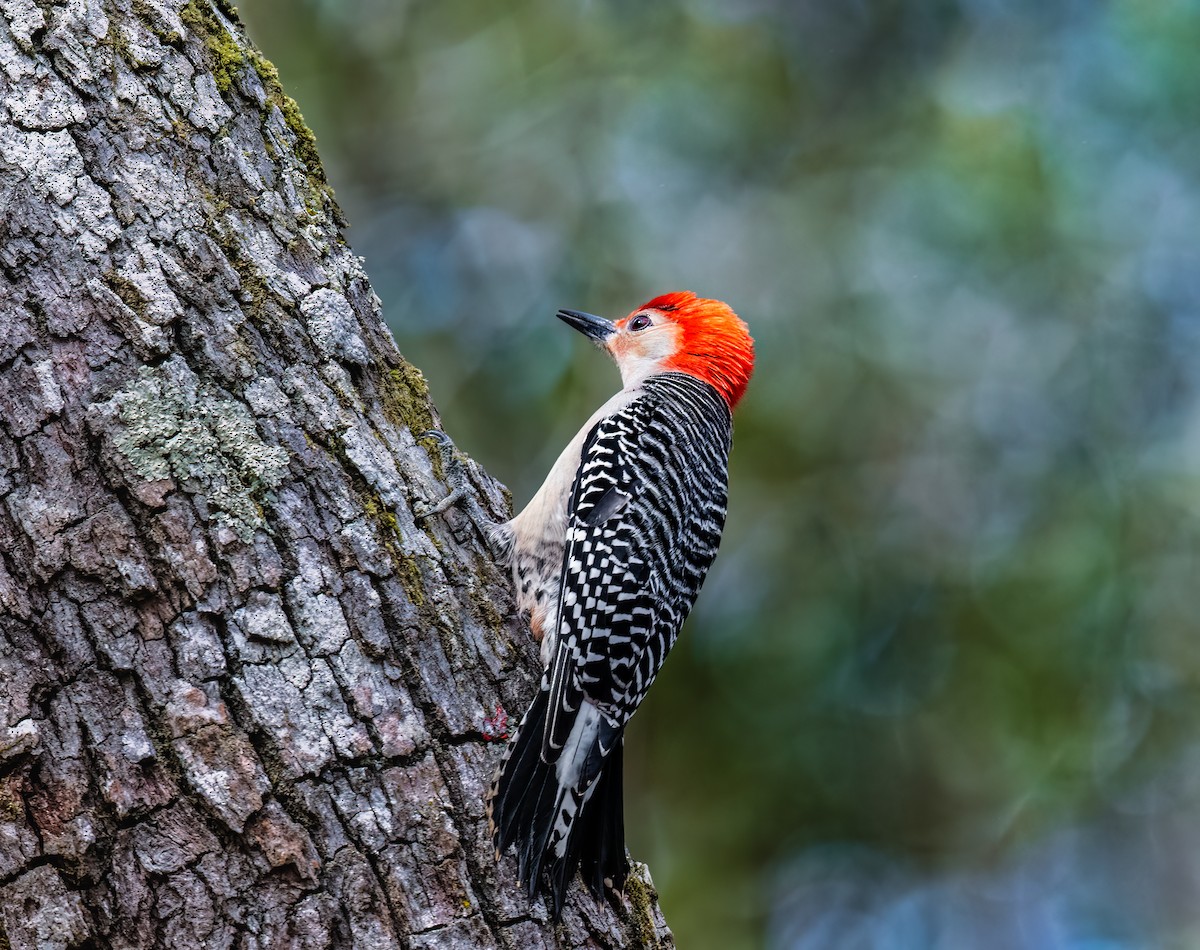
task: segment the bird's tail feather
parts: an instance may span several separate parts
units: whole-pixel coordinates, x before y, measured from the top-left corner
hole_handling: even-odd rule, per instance
[[[598,899],[602,898],[606,878],[614,890],[622,892],[628,869],[625,846],[623,811],[623,738],[611,752],[598,779],[588,806],[578,821],[574,837],[579,844],[580,868],[584,881],[593,895]]]
[[[621,890],[628,868],[624,844],[622,776],[623,742],[618,738],[604,758],[595,780],[582,790],[560,786],[555,763],[546,763],[541,754],[550,689],[543,687],[535,698],[500,764],[489,795],[488,807],[489,827],[498,855],[515,842],[521,882],[527,887],[531,900],[542,888],[542,869],[546,870],[555,921],[560,917],[568,886],[577,867],[582,867],[588,889],[599,898],[603,893],[606,878],[614,889]]]

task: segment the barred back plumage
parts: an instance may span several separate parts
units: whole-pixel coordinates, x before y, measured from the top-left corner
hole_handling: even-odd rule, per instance
[[[585,438],[570,499],[555,602],[545,626],[549,661],[539,692],[501,762],[489,799],[489,819],[498,853],[516,841],[520,874],[533,897],[544,866],[549,872],[555,916],[560,913],[565,890],[578,864],[590,889],[599,896],[606,880],[620,890],[627,872],[623,825],[621,769],[623,730],[654,680],[687,615],[716,554],[726,514],[728,457],[732,436],[732,417],[727,400],[711,385],[685,373],[671,372],[647,377],[626,403],[597,421]]]

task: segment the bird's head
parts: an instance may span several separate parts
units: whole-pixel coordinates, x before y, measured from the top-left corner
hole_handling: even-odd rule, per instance
[[[753,342],[746,325],[727,304],[716,300],[697,297],[693,292],[683,291],[657,296],[622,319],[614,321],[573,310],[559,310],[557,315],[605,349],[617,363],[624,384],[627,388],[654,374],[669,372],[686,373],[712,385],[723,397],[732,409],[742,397],[753,371]]]

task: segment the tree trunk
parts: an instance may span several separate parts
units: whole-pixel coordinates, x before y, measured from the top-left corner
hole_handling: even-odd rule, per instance
[[[0,0],[0,837],[0,947],[605,947],[671,944],[646,875],[635,875],[624,900],[598,906],[578,886],[560,927],[518,890],[512,857],[495,864],[484,828],[483,795],[500,753],[498,705],[516,715],[533,690],[538,662],[526,628],[514,615],[508,578],[492,566],[473,527],[457,512],[416,525],[411,510],[445,494],[436,465],[413,434],[438,424],[421,375],[399,357],[360,264],[343,240],[312,136],[270,65],[248,44],[231,8],[205,0]],[[499,486],[474,470],[483,503],[498,516],[508,505]]]

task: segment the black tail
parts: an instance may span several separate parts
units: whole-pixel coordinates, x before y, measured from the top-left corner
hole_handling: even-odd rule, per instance
[[[623,811],[623,737],[609,755],[597,781],[596,787],[577,822],[574,837],[579,843],[580,868],[585,883],[595,898],[602,899],[606,878],[614,890],[622,892],[628,868],[624,836]]]
[[[622,889],[628,869],[624,840],[623,811],[623,740],[616,743],[605,759],[594,782],[582,791],[559,787],[555,763],[547,763],[541,755],[547,712],[549,688],[540,689],[505,754],[489,795],[490,829],[498,855],[515,842],[521,883],[526,886],[531,899],[543,890],[541,876],[545,868],[555,922],[560,918],[566,891],[577,867],[582,869],[585,882],[597,900],[603,895],[606,879],[615,890]]]

